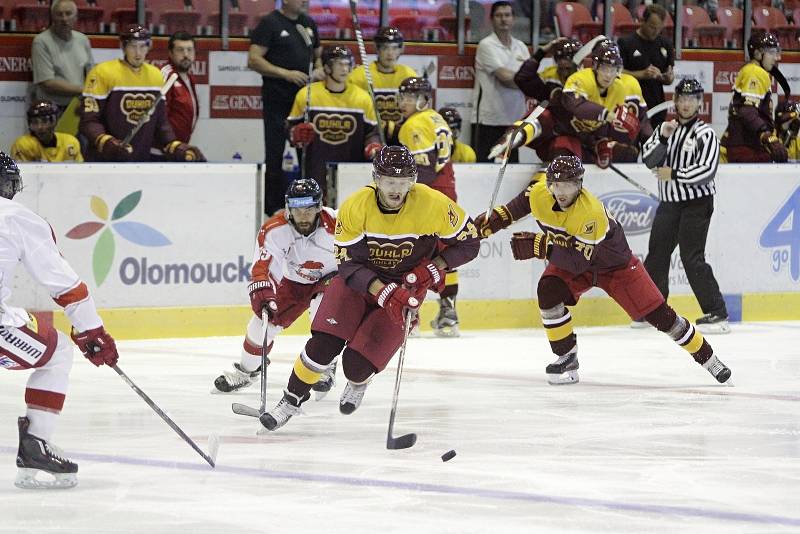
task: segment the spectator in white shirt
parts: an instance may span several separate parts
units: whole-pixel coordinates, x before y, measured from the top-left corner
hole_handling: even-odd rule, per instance
[[[476,150],[478,162],[486,162],[491,148],[495,143],[513,123],[526,113],[525,95],[517,87],[513,80],[515,74],[523,62],[531,56],[527,47],[521,40],[512,37],[514,18],[511,2],[501,0],[493,3],[491,9],[491,17],[493,33],[481,40],[477,48],[475,68],[476,73],[473,94],[473,106],[472,145]],[[512,154],[510,161],[517,162],[516,149]]]

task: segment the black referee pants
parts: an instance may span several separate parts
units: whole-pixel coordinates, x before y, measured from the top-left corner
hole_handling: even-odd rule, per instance
[[[679,247],[681,259],[690,285],[704,314],[710,313],[727,316],[726,306],[711,267],[705,260],[705,250],[709,225],[714,208],[712,195],[696,199],[677,202],[661,202],[658,207],[650,233],[648,254],[644,262],[645,267],[666,300],[669,294],[669,282],[670,260],[675,247]]]
[[[278,100],[272,95],[267,95],[262,92],[265,156],[265,187],[264,210],[267,215],[271,215],[276,211],[283,208],[285,204],[285,193],[288,186],[288,180],[285,176],[282,168],[284,151],[286,140],[285,122],[291,109],[292,101],[286,102]]]

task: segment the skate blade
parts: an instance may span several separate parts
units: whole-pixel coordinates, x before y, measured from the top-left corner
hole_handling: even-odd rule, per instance
[[[19,468],[15,482],[15,486],[21,489],[68,489],[76,486],[78,482],[76,473],[69,473],[57,474],[45,473],[37,469],[23,468]],[[39,471],[45,474],[42,476],[52,476],[53,480],[41,480],[36,478]]]
[[[452,326],[447,326],[439,328],[434,328],[434,334],[438,337],[447,338],[451,338],[460,337],[460,333],[457,324]]]
[[[259,410],[243,404],[237,403],[232,403],[231,408],[235,414],[258,418],[261,415]]]
[[[643,329],[650,328],[653,326],[648,323],[649,322],[643,321],[632,321],[630,324],[630,328],[633,329]]]
[[[579,382],[579,377],[577,371],[568,371],[561,374],[547,374],[547,380],[550,385],[567,385],[574,384]]]
[[[716,335],[729,334],[731,331],[729,324],[716,324],[712,325],[696,325],[697,330],[704,335]]]
[[[314,391],[315,401],[317,402],[322,400],[327,396],[330,391],[330,389],[323,391]]]

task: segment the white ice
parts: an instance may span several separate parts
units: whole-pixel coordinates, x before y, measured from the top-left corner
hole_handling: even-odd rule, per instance
[[[172,339],[120,342],[120,367],[207,451],[209,433],[221,435],[217,470],[212,470],[109,368],[95,368],[77,354],[67,401],[54,440],[80,467],[76,489],[58,491],[26,491],[15,488],[16,416],[24,414],[25,372],[0,371],[0,532],[152,533],[275,533],[402,532],[406,533],[607,532],[745,532],[776,533],[800,531],[800,323],[753,323],[733,326],[731,335],[708,337],[722,361],[730,366],[735,387],[718,386],[711,376],[661,333],[623,327],[578,329],[581,383],[567,386],[548,386],[543,369],[552,359],[543,330],[464,332],[460,339],[417,338],[409,340],[395,433],[417,432],[419,440],[411,450],[391,451],[384,448],[395,373],[394,363],[371,383],[361,408],[351,416],[340,415],[337,407],[344,380],[340,368],[335,389],[324,401],[305,403],[305,413],[275,433],[257,437],[258,421],[231,413],[231,401],[259,406],[258,385],[235,395],[209,395],[213,379],[238,359],[240,338]],[[305,337],[279,337],[269,370],[268,408],[277,402]],[[458,454],[446,464],[439,457],[452,448]]]

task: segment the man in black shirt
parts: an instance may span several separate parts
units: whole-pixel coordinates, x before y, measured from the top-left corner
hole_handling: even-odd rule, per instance
[[[634,34],[622,38],[617,42],[623,59],[624,70],[639,81],[646,104],[651,108],[664,101],[663,85],[670,85],[674,78],[673,68],[675,56],[673,44],[661,35],[667,14],[664,8],[656,4],[651,4],[645,9],[640,27]],[[655,130],[664,120],[666,116],[666,110],[649,119]]]
[[[298,89],[310,82],[308,74],[309,64],[313,58],[318,67],[321,48],[316,24],[303,11],[305,0],[282,0],[281,7],[261,19],[251,36],[251,43],[248,54],[248,67],[262,75],[263,80],[262,91],[265,149],[265,212],[269,215],[284,207],[284,196],[289,183],[282,170],[282,161],[286,139],[285,123]],[[310,38],[310,48],[306,37]]]

